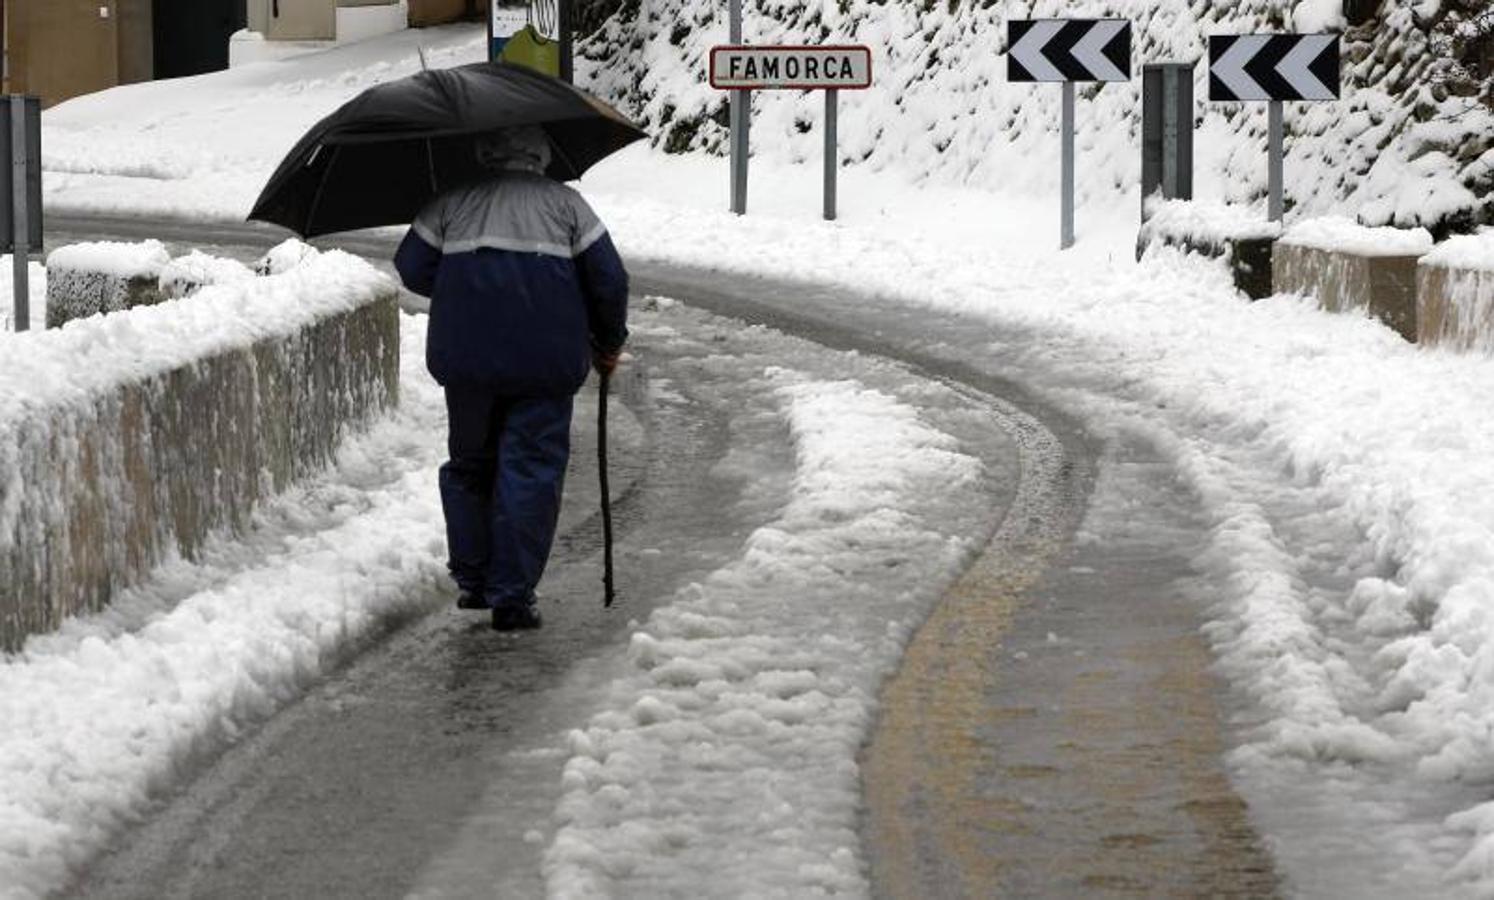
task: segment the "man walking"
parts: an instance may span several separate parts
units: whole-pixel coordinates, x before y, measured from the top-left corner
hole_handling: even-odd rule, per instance
[[[395,265],[408,289],[431,298],[426,367],[444,388],[449,417],[449,460],[440,470],[440,487],[447,528],[450,572],[460,591],[459,607],[492,610],[493,628],[507,631],[541,626],[534,595],[553,543],[568,455],[573,397],[585,380],[589,362],[605,377],[613,371],[626,336],[627,273],[605,228],[578,192],[543,175],[550,161],[550,143],[540,127],[512,128],[478,143],[478,160],[492,177],[439,195],[419,214],[396,254]]]

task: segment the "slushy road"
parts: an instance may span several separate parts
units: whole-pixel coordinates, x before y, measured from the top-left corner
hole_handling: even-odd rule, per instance
[[[994,538],[912,641],[861,761],[865,791],[864,848],[875,892],[883,896],[1272,894],[1276,877],[1219,762],[1227,740],[1197,611],[1184,588],[1197,531],[1193,509],[1147,446],[1094,442],[1077,423],[985,364],[982,326],[820,288],[737,278],[632,261],[635,295],[672,297],[689,306],[685,341],[710,341],[743,320],[781,333],[782,351],[835,370],[839,350],[893,362],[911,377],[956,387],[991,430],[986,447],[965,446],[1007,479],[1006,501],[990,511]],[[554,807],[559,763],[533,747],[594,686],[588,662],[648,611],[635,605],[622,615],[597,614],[591,455],[578,452],[561,544],[543,591],[566,601],[547,611],[547,629],[523,640],[500,640],[452,610],[434,614],[394,634],[218,758],[204,761],[155,817],[127,835],[76,885],[75,896],[531,896],[542,892],[536,824]],[[731,554],[755,522],[723,513],[716,464],[741,441],[755,441],[757,458],[772,463],[777,435],[733,426],[732,374],[690,382],[678,398],[661,405],[649,382],[688,383],[672,376],[684,357],[643,337],[620,398],[640,438],[616,453],[620,554],[632,597],[663,596]],[[248,260],[284,237],[278,230],[251,226],[51,216],[50,241],[154,238]],[[320,240],[387,264],[394,241],[383,234]]]

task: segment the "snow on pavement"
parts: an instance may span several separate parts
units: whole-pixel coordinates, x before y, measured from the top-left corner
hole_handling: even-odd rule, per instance
[[[959,451],[953,438],[924,424],[914,408],[855,382],[808,382],[785,370],[768,373],[786,407],[798,462],[789,501],[778,520],[748,536],[740,559],[688,588],[633,633],[627,667],[606,687],[601,711],[571,737],[556,835],[544,858],[548,893],[556,897],[607,896],[623,881],[629,894],[678,897],[700,892],[707,872],[712,895],[793,896],[868,893],[857,833],[860,788],[856,753],[867,731],[879,683],[895,665],[907,635],[927,611],[930,584],[940,582],[972,548],[969,538],[946,532],[948,498],[975,486],[982,468],[978,460]]]

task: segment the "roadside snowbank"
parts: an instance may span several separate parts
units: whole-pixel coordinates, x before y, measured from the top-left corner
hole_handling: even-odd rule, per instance
[[[860,789],[855,755],[868,726],[879,682],[895,665],[908,630],[926,614],[927,582],[968,549],[967,540],[944,532],[936,511],[947,496],[977,482],[981,463],[957,450],[955,440],[923,423],[914,408],[855,382],[815,382],[781,369],[767,374],[786,406],[797,459],[790,499],[778,520],[748,536],[741,559],[687,589],[632,634],[628,669],[612,682],[591,724],[571,734],[557,833],[545,859],[548,893],[555,897],[607,896],[615,878],[625,879],[629,891],[657,897],[706,893],[763,896],[867,893],[856,831]]]

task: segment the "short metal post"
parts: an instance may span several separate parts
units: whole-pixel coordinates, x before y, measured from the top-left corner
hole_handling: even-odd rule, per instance
[[[1268,152],[1269,156],[1268,169],[1269,217],[1270,221],[1281,222],[1284,216],[1283,178],[1284,172],[1284,118],[1283,103],[1279,101],[1270,101],[1268,111]]]
[[[745,214],[747,206],[749,136],[750,120],[750,91],[736,90],[730,96],[731,190],[731,212],[740,215]],[[731,45],[741,45],[743,28],[742,19],[742,0],[729,0],[729,36]]]
[[[29,234],[27,137],[25,96],[11,95],[10,100],[12,164],[13,243],[13,304],[16,332],[29,330]]]
[[[1061,164],[1061,249],[1068,249],[1075,243],[1074,230],[1075,182],[1075,83],[1070,80],[1062,83]]]
[[[1180,74],[1178,67],[1172,66],[1163,69],[1162,138],[1162,181],[1163,195],[1168,198],[1177,198],[1181,196],[1179,184],[1179,140],[1178,101]]]
[[[837,218],[837,197],[838,157],[837,123],[838,113],[838,89],[831,88],[825,91],[825,137],[824,160],[824,219],[831,222]]]

